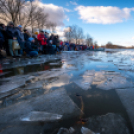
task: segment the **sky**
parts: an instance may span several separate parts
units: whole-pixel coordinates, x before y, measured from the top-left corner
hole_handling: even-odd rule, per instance
[[[83,28],[84,34],[88,34],[100,45],[104,45],[108,42],[112,42],[114,44],[127,46],[131,46],[134,45],[134,1],[132,0],[70,0],[72,1],[66,0],[41,0],[40,3],[44,6],[45,10],[49,15],[50,13],[50,20],[55,22],[58,26],[57,28],[57,32],[61,35],[63,34],[63,31],[65,27],[73,25],[77,25]]]

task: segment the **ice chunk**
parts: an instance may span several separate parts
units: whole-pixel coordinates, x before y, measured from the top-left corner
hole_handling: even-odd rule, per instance
[[[53,70],[55,71],[47,71],[43,73],[43,74],[38,77],[39,80],[44,80],[54,77],[59,77],[59,76],[64,74],[64,73],[68,71],[62,70],[57,71]]]
[[[72,127],[70,127],[69,130],[70,134],[74,133],[75,131],[76,130]]]
[[[50,89],[56,87],[61,87],[67,84],[69,84],[70,77],[66,74],[59,76],[57,80],[56,78],[55,81],[50,83],[48,79],[48,83],[47,83],[42,87],[45,89]]]
[[[57,63],[49,63],[49,65],[54,66],[63,65],[59,62]]]
[[[120,98],[122,103],[126,109],[127,112],[132,125],[134,131],[134,88],[128,88],[126,89],[116,89],[116,91],[118,94]]]
[[[123,88],[134,87],[134,84],[133,83],[128,81],[125,77],[118,76],[114,76],[112,77],[108,77],[106,81],[103,81],[97,85],[97,89],[98,88],[106,90],[115,89]]]
[[[89,129],[85,127],[82,127],[81,130],[82,134],[96,134],[94,132]]]
[[[60,128],[57,134],[73,134],[75,131],[75,129],[71,127],[69,129],[65,128]]]
[[[60,128],[57,134],[70,134],[68,129],[66,128]]]
[[[134,67],[131,65],[118,65],[118,69],[121,70],[130,71],[134,71]]]
[[[9,92],[12,92],[12,90],[16,89],[25,85],[25,80],[23,79],[17,79],[19,80],[7,82],[0,86],[0,95],[4,94],[8,92],[10,94]]]
[[[46,112],[34,111],[31,112],[31,113],[25,116],[20,118],[21,121],[46,121],[44,122],[51,121],[60,120],[62,117],[62,115],[54,114]]]
[[[26,78],[26,82],[38,81],[37,80],[39,79],[37,77],[33,76],[28,76],[30,77]]]
[[[134,84],[133,83],[128,81],[125,77],[121,76],[121,74],[117,72],[107,71],[99,71],[101,72],[97,72],[96,71],[95,76],[93,80],[92,84],[97,85],[97,89],[98,88],[106,90],[114,89],[123,88],[130,87],[134,87]]]
[[[43,81],[37,81],[39,82],[31,83],[27,85],[26,86],[24,89],[24,90],[28,90],[35,89],[43,88]]]
[[[92,117],[89,118],[87,124],[86,122],[86,127],[98,133],[95,134],[99,133],[108,134],[130,134],[129,130],[124,118],[121,115],[112,113],[108,113],[108,114],[100,116],[96,116]]]
[[[87,90],[91,88],[90,86],[91,86],[93,79],[93,77],[91,76],[87,76],[89,77],[81,77],[76,80],[74,80],[74,83],[78,85],[78,86],[84,90]]]
[[[62,119],[67,119],[69,118],[81,116],[82,112],[78,107],[70,98],[67,94],[65,89],[58,89],[56,90],[44,95],[45,94],[35,97],[34,97],[28,100],[14,104],[9,107],[4,108],[0,110],[0,123],[6,124],[7,123],[17,121],[15,122],[20,122],[20,116],[22,120],[24,114],[25,120],[29,120],[29,118],[25,118],[32,112],[30,111],[39,111],[37,112],[43,111],[41,112],[55,113],[61,115],[63,115]]]

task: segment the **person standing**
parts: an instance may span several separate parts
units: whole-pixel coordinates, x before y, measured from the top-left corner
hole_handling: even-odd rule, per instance
[[[23,54],[23,50],[25,49],[24,44],[25,46],[24,34],[22,32],[22,27],[23,26],[19,25],[18,26],[15,30],[15,36],[16,36],[20,46],[20,50],[19,51],[21,57]]]
[[[46,48],[46,43],[47,45],[46,39],[44,33],[44,31],[40,31],[40,32],[37,37],[38,40],[40,44],[40,50],[43,54]]]
[[[61,51],[60,50],[59,47],[60,42],[59,41],[59,36],[57,35],[54,37],[53,44],[57,46],[56,47],[57,52]]]
[[[15,32],[14,23],[13,22],[9,22],[7,26],[6,32],[8,41],[9,52],[12,57],[14,57],[18,56],[18,50],[14,50],[13,52],[13,41],[17,39],[16,35],[15,37]]]

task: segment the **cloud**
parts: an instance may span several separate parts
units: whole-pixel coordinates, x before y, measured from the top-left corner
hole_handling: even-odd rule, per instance
[[[66,3],[66,6],[69,6],[69,3]]]
[[[39,1],[35,1],[34,5],[35,4],[38,5],[40,7],[44,8],[44,12],[48,14],[49,16],[48,17],[48,21],[51,22],[55,23],[59,26],[64,26],[63,20],[66,19],[66,14],[65,16],[64,8],[60,6],[57,6],[53,4],[45,4]]]
[[[62,39],[64,36],[64,27],[56,27],[56,34],[58,34]]]
[[[134,40],[134,37],[132,37],[132,40]]]
[[[69,32],[70,31],[70,27],[65,27],[64,30],[64,32]]]
[[[76,2],[70,1],[70,4],[75,5],[75,6],[78,5]]]
[[[108,7],[100,6],[77,6],[75,9],[75,11],[78,11],[79,16],[80,14],[80,19],[84,20],[87,23],[105,24],[111,24],[120,23],[124,21],[124,20],[128,20],[131,16],[131,11],[134,11],[134,8],[125,8],[121,9],[117,7],[107,6]]]
[[[67,12],[71,12],[71,10],[67,8],[65,8],[63,9]]]
[[[70,19],[69,18],[65,19],[69,22]]]

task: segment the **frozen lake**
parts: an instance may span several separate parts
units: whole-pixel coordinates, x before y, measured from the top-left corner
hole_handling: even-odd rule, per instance
[[[134,50],[112,50],[108,49],[104,52],[82,51],[74,51],[63,52],[57,55],[44,55],[37,58],[27,59],[5,59],[0,62],[0,133],[3,134],[9,133],[30,134],[68,134],[72,133],[79,134],[85,134],[88,132],[99,134],[133,134],[134,126],[134,85]]]

